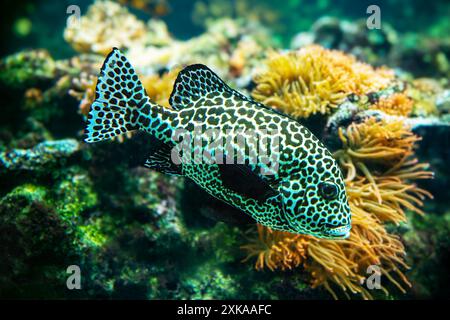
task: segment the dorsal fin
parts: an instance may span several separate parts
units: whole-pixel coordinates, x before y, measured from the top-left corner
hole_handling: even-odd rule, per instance
[[[232,89],[211,70],[207,66],[200,64],[196,64],[188,66],[181,71],[180,71],[174,84],[174,87],[169,100],[170,104],[174,109],[179,110],[186,107],[192,106],[194,103],[202,98],[212,100],[217,97],[226,93],[238,99],[248,101],[255,102],[237,91]]]

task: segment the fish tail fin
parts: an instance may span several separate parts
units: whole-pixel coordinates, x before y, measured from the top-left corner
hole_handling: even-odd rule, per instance
[[[96,86],[95,100],[92,104],[88,117],[85,142],[91,143],[106,140],[130,131],[140,129],[142,126],[143,114],[148,116],[152,107],[156,105],[148,97],[135,71],[127,59],[117,48],[113,48],[112,52],[108,55],[103,64]]]

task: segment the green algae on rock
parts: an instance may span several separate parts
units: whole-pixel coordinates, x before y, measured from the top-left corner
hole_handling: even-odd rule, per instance
[[[29,86],[35,85],[43,81],[51,81],[55,76],[56,66],[54,61],[46,50],[30,50],[11,55],[5,58],[0,61],[0,83],[12,88],[25,88]]]

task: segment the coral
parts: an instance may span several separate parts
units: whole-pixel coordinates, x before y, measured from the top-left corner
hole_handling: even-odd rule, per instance
[[[392,71],[385,69],[375,69],[368,65],[357,61],[354,57],[346,55],[338,51],[327,50],[319,46],[308,46],[297,51],[286,53],[273,53],[266,62],[267,69],[258,73],[254,78],[256,87],[251,94],[255,99],[296,117],[305,118],[317,113],[328,114],[340,104],[350,94],[360,95],[386,88],[393,79]]]
[[[72,80],[72,87],[69,91],[70,95],[80,101],[79,108],[79,112],[86,117],[88,116],[91,106],[95,99],[95,89],[97,84],[97,80],[95,76],[88,74],[84,72],[81,72],[80,75]]]
[[[327,48],[339,50],[354,55],[359,59],[373,65],[383,65],[394,66],[403,71],[411,72],[417,76],[440,76],[448,79],[449,69],[449,42],[447,36],[427,36],[425,29],[418,33],[412,32],[402,32],[393,28],[394,23],[385,20],[381,29],[368,29],[366,19],[358,19],[346,20],[341,17],[323,16],[311,25],[306,27],[310,30],[300,32],[291,39],[291,48],[295,49],[312,44],[317,44]],[[442,35],[447,34],[443,31]],[[435,33],[429,30],[430,33]]]
[[[257,234],[249,244],[242,247],[249,254],[246,260],[257,255],[256,269],[268,268],[272,270],[279,269],[283,270],[301,267],[311,275],[313,287],[324,286],[336,299],[335,287],[340,287],[349,298],[347,291],[360,294],[364,299],[370,299],[374,297],[363,285],[366,277],[367,268],[372,265],[379,265],[381,274],[403,292],[410,283],[402,271],[408,267],[405,261],[405,249],[399,237],[386,231],[386,223],[391,222],[397,224],[406,221],[405,209],[423,214],[419,207],[423,205],[423,200],[432,195],[415,185],[414,180],[431,178],[432,174],[428,169],[427,164],[418,163],[414,156],[413,146],[419,140],[401,120],[390,122],[384,120],[378,121],[374,118],[369,118],[361,123],[353,123],[345,131],[341,128],[339,132],[343,148],[334,153],[345,173],[347,190],[352,214],[352,229],[349,239],[337,241],[318,239],[308,236],[268,230],[258,225]],[[387,296],[389,292],[387,286],[382,286],[382,290]]]
[[[437,77],[448,78],[450,72],[449,55],[450,42],[447,37],[442,37],[433,39],[423,35],[424,34],[410,34],[405,35],[400,43],[396,47],[390,59],[390,63],[395,65],[402,69],[410,72],[417,76],[424,77]]]
[[[448,211],[448,119],[449,114],[448,67],[448,45],[443,37],[414,50],[397,50],[418,38],[398,37],[383,19],[383,29],[368,31],[364,23],[322,18],[307,35],[309,41],[326,47],[309,46],[294,52],[268,54],[268,48],[284,48],[293,32],[307,29],[312,23],[314,5],[301,0],[260,2],[255,0],[237,1],[235,7],[222,1],[170,2],[174,7],[181,3],[185,19],[192,18],[187,11],[191,9],[204,30],[183,28],[183,40],[175,38],[183,21],[167,17],[172,29],[155,17],[167,12],[169,0],[116,0],[94,2],[78,23],[71,20],[64,34],[70,45],[63,44],[61,37],[48,36],[54,24],[42,30],[43,19],[18,18],[15,28],[25,20],[33,22],[32,32],[23,40],[29,45],[49,49],[23,51],[0,59],[0,89],[3,99],[0,135],[0,298],[211,299],[320,299],[330,297],[327,290],[336,298],[354,293],[364,298],[379,298],[384,291],[392,297],[448,297],[446,269],[450,217]],[[259,88],[290,85],[300,97],[285,97],[275,90],[273,99],[285,102],[279,109],[300,117],[336,111],[329,119],[330,132],[322,139],[330,150],[340,149],[335,155],[345,174],[353,220],[351,238],[341,241],[330,241],[257,227],[244,234],[251,219],[231,210],[226,204],[214,205],[210,196],[190,187],[182,178],[166,176],[140,167],[152,142],[150,135],[132,134],[134,138],[92,146],[82,143],[83,116],[87,115],[94,97],[98,73],[111,46],[119,46],[131,61],[151,98],[165,107],[178,71],[188,64],[205,63],[229,84],[246,93],[254,88],[253,76],[279,72],[279,79],[256,84]],[[362,282],[368,277],[367,266],[377,264],[382,272],[382,290],[368,290]],[[66,290],[67,265],[81,266],[83,290]],[[427,156],[438,179],[416,185],[416,179],[430,178],[427,166],[414,158]],[[404,66],[422,76],[443,76],[441,80],[412,78],[397,66]],[[431,195],[421,188],[430,190],[443,200],[422,209],[422,202]],[[320,137],[322,116],[304,122]],[[258,271],[266,268],[275,272],[255,272],[252,263],[241,265],[241,244]],[[39,6],[46,14],[62,12],[67,6]],[[375,65],[388,65],[396,70],[396,79],[390,70],[373,68],[355,59]],[[147,22],[132,15],[140,8],[151,15]],[[415,149],[418,139],[405,124],[410,124],[423,139],[419,152]],[[336,13],[325,0],[320,5],[330,14]],[[284,13],[297,12],[301,5],[303,19]],[[272,68],[268,62],[279,59],[279,69]],[[395,296],[408,288],[410,281],[414,290]],[[328,49],[338,49],[351,54],[356,58]],[[442,27],[448,26],[447,19],[442,19]],[[397,86],[399,78],[407,86]]]
[[[404,286],[410,285],[402,270],[407,268],[404,260],[404,247],[397,237],[390,234],[369,214],[360,212],[351,206],[353,219],[352,234],[346,241],[335,241],[312,239],[308,247],[308,254],[312,259],[305,265],[305,269],[311,274],[313,287],[324,286],[336,300],[338,296],[335,292],[334,287],[338,287],[349,298],[347,290],[354,294],[360,294],[363,299],[373,299],[372,294],[363,286],[368,275],[367,268],[372,265],[379,266],[382,275],[384,276],[404,293]],[[384,284],[380,289],[387,295],[388,289]]]
[[[68,158],[78,151],[80,147],[78,142],[73,139],[67,139],[63,140],[42,142],[31,149],[23,150],[25,149],[16,149],[6,152],[0,153],[0,172],[7,171],[25,170],[38,171],[44,171]]]
[[[77,56],[69,60],[69,64],[74,71],[70,75],[70,89],[68,90],[68,94],[76,99],[79,103],[79,111],[83,116],[87,116],[90,110],[91,105],[95,98],[95,90],[97,82],[97,76],[98,72],[101,67],[103,62],[102,58],[98,59],[90,55],[86,56],[82,55],[83,56]]]
[[[0,198],[0,239],[3,245],[0,250],[1,259],[0,264],[2,289],[0,293],[1,297],[51,297],[55,298],[68,297],[67,289],[63,285],[67,278],[66,270],[69,265],[76,264],[82,267],[88,253],[95,245],[91,240],[94,235],[92,230],[94,226],[84,227],[79,227],[83,222],[82,212],[88,211],[98,204],[98,200],[87,172],[78,166],[73,166],[68,169],[54,169],[51,184],[45,179],[31,183],[30,180],[36,179],[35,175],[25,183],[17,185]],[[42,289],[42,283],[46,283],[46,289]],[[16,180],[11,183],[20,183]]]
[[[254,21],[263,25],[277,26],[280,19],[278,11],[271,8],[266,4],[256,0],[243,0],[233,3],[217,0],[209,0],[207,1],[196,1],[194,5],[192,16],[194,23],[201,25],[205,25],[224,17],[231,18],[237,16],[242,17],[247,21]]]
[[[448,283],[449,279],[448,270],[448,264],[450,240],[448,236],[450,233],[450,211],[447,211],[440,215],[432,214],[417,217],[413,216],[411,220],[405,228],[406,230],[403,237],[408,253],[408,263],[412,266],[414,266],[408,275],[415,289],[414,296],[424,299],[432,298],[437,299],[446,297],[450,294],[448,286],[442,286],[442,283]]]
[[[306,45],[317,44],[330,49],[334,49],[355,55],[359,59],[368,63],[376,65],[387,64],[393,48],[398,42],[398,34],[387,21],[384,24],[382,29],[368,29],[365,19],[350,21],[343,20],[336,17],[325,16],[318,19],[310,28],[309,32],[301,32],[294,37],[291,41],[291,48],[296,49],[300,48]]]
[[[177,67],[198,63],[207,65],[225,79],[238,77],[249,78],[253,67],[257,65],[263,56],[263,49],[270,44],[270,38],[266,29],[259,25],[250,24],[246,21],[226,19],[221,19],[209,24],[206,33],[185,41],[174,40],[163,46],[150,45],[131,47],[127,55],[137,70],[142,70],[142,74],[158,73],[162,70],[170,70]],[[243,67],[243,59],[246,63]]]
[[[167,46],[174,42],[174,40],[171,35],[165,22],[161,20],[157,19],[152,19],[147,22],[146,40],[146,44],[150,45],[159,46]]]
[[[77,166],[73,166],[54,175],[60,179],[55,182],[55,191],[54,189],[52,195],[56,200],[53,204],[53,208],[57,211],[59,216],[66,221],[74,223],[79,221],[81,213],[88,208],[91,208],[98,204],[98,198],[95,192],[93,183],[89,175],[81,168]],[[80,238],[83,238],[85,234],[84,230],[79,230]],[[92,230],[92,226],[90,226],[88,230]],[[91,238],[90,233],[87,237]]]
[[[4,103],[5,111],[1,120],[7,130],[16,137],[21,136],[20,119],[28,119],[25,121],[37,123],[32,127],[46,126],[51,123],[52,131],[49,137],[53,134],[66,137],[74,134],[79,124],[74,121],[72,106],[76,106],[68,94],[73,87],[74,79],[87,70],[91,73],[94,68],[97,73],[97,61],[91,58],[79,57],[66,60],[54,60],[46,50],[33,50],[20,52],[5,58],[0,63],[5,69],[0,72],[0,77],[5,76],[4,82],[0,79],[0,89],[4,97]],[[67,116],[67,123],[63,126],[54,121]]]
[[[229,61],[229,71],[231,75],[236,78],[245,75],[250,75],[252,70],[256,67],[263,58],[264,47],[253,38],[248,36],[244,37],[238,42],[236,47],[230,56]]]
[[[161,16],[165,15],[170,12],[170,7],[168,1],[169,0],[118,0],[119,3],[124,5],[128,5],[132,7],[137,9],[142,10],[156,16]]]
[[[413,100],[411,99],[403,93],[397,93],[388,97],[384,97],[380,98],[377,102],[369,107],[370,109],[374,109],[382,111],[388,115],[407,116],[411,114],[413,107]]]
[[[32,106],[36,104],[40,104],[42,103],[44,99],[42,90],[41,90],[37,88],[31,88],[27,90],[24,95],[25,97],[25,106]]]
[[[58,68],[59,77],[55,77],[45,88],[29,88],[24,94],[24,100],[23,109],[30,113],[34,119],[44,122],[50,122],[52,118],[56,118],[60,117],[62,113],[70,111],[69,107],[63,109],[58,107],[60,103],[64,103],[71,84],[69,75],[63,73],[63,71]]]
[[[441,84],[437,81],[433,79],[427,78],[419,78],[413,80],[407,90],[407,94],[411,97],[414,102],[413,107],[412,114],[418,116],[424,116],[437,115],[439,112],[436,106],[436,97],[444,90]]]
[[[73,245],[75,237],[69,232],[70,228],[68,224],[61,219],[57,213],[45,199],[48,195],[46,188],[28,183],[17,187],[0,199],[0,240],[2,244],[0,251],[0,281],[1,285],[0,296],[5,297],[13,297],[18,296],[32,298],[40,295],[47,290],[46,296],[55,298],[63,296],[65,290],[61,287],[61,283],[65,283],[65,270],[72,261],[77,261],[76,250]],[[42,290],[42,283],[46,283],[46,290]]]
[[[26,88],[41,82],[52,80],[55,76],[56,64],[50,55],[47,50],[30,50],[17,53],[6,57],[0,61],[0,83],[13,88]]]
[[[250,79],[250,73],[263,55],[264,41],[267,37],[263,28],[249,25],[229,19],[223,19],[210,24],[206,33],[198,37],[193,38],[187,41],[179,41],[169,38],[166,26],[163,22],[152,20],[148,23],[148,28],[153,30],[151,34],[161,35],[161,41],[147,33],[143,45],[133,46],[127,51],[127,56],[133,64],[150,97],[161,105],[168,107],[168,98],[172,90],[172,86],[177,74],[183,66],[196,63],[206,64],[216,72],[226,79],[239,77],[247,83]],[[86,68],[84,61],[76,62],[77,69],[82,71],[72,79],[72,87],[70,94],[80,101],[80,113],[86,116],[95,96],[96,79],[92,67],[96,61],[91,62],[91,68]]]
[[[179,280],[181,280],[178,297],[180,299],[187,297],[191,299],[203,299],[207,300],[216,299],[229,299],[235,296],[241,285],[235,279],[225,272],[212,264],[205,264],[199,267],[195,275],[187,275]]]
[[[76,50],[80,52],[87,52],[105,55],[111,51],[111,47],[128,48],[140,42],[144,41],[146,28],[144,23],[128,12],[126,8],[112,1],[104,1],[96,0],[89,8],[85,16],[82,16],[79,21],[72,21],[67,27],[64,32],[64,39]]]
[[[173,85],[180,70],[179,68],[175,68],[165,73],[162,76],[156,75],[140,76],[141,80],[144,87],[148,95],[153,101],[162,106],[170,108],[169,102],[169,98],[171,93],[173,89]]]

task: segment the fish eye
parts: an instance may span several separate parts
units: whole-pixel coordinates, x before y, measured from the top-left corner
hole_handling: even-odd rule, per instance
[[[328,182],[321,182],[319,185],[319,193],[324,199],[331,200],[336,198],[338,194],[338,188],[335,184]]]

